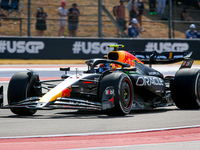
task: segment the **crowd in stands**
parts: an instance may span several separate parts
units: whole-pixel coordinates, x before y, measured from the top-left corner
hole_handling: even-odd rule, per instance
[[[68,26],[69,36],[72,37],[76,37],[78,26],[78,20],[80,13],[79,8],[78,10],[77,5],[76,3],[72,4],[72,7],[67,10],[66,9],[66,3],[65,1],[61,1],[60,7],[58,9],[59,20],[60,26],[58,33],[58,36],[64,36],[64,34],[66,23],[66,17],[68,17]],[[36,24],[37,36],[43,36],[45,30],[47,29],[46,25],[46,21],[47,14],[44,12],[42,7],[38,7],[40,8],[37,8],[37,12],[33,15],[37,18]]]
[[[144,12],[144,5],[142,0],[130,0],[127,5],[126,7],[129,13],[129,19],[128,36],[134,38],[139,38],[139,33],[145,31],[142,26],[142,16]],[[166,0],[149,0],[149,14],[152,15],[161,15],[161,20],[168,20],[167,15],[166,17],[165,12]],[[116,6],[115,7],[115,16],[117,21],[123,30],[126,30],[125,17],[125,11],[124,0],[120,0],[120,4]],[[195,24],[191,24],[190,27],[191,28],[187,31],[186,32],[186,38],[200,38],[199,33],[195,30],[196,26]],[[188,9],[189,8],[185,7],[184,8],[180,15],[181,16],[180,21],[190,21],[191,23],[194,21],[193,17],[189,15]],[[172,3],[178,6],[178,0],[173,0]],[[197,0],[199,5],[199,9],[200,7],[200,0]],[[116,33],[119,34],[119,32]],[[156,8],[157,5],[157,10]]]
[[[128,36],[131,37],[138,38],[140,32],[144,32],[145,30],[143,29],[142,22],[142,18],[144,11],[144,4],[142,0],[130,0],[127,5],[126,7],[129,13],[129,19]],[[165,8],[166,0],[158,0],[158,7],[156,11],[156,0],[149,0],[149,10],[150,15],[156,15],[161,14],[163,18],[164,16],[165,18],[164,11],[165,13]],[[123,22],[127,22],[125,20],[125,11],[124,0],[120,0],[120,4],[119,5],[115,7],[115,13],[116,19],[120,26],[125,30],[127,28],[123,26],[127,25]],[[119,34],[119,32],[116,33]]]
[[[68,17],[68,26],[69,36],[72,37],[76,37],[77,33],[79,18],[80,12],[78,8],[77,9],[77,4],[75,3],[71,5],[73,6],[66,11],[65,6],[66,8],[66,3],[67,2],[63,1],[62,0],[61,5],[58,10],[58,14],[60,17],[60,27],[59,31],[58,36],[64,36],[64,32],[66,24],[66,17]]]
[[[79,18],[80,12],[78,8],[76,3],[73,3],[71,7],[67,10],[66,9],[66,2],[63,0],[62,0],[58,9],[58,13],[60,26],[58,33],[58,36],[64,36],[65,27],[66,25],[66,21],[68,21],[68,26],[69,36],[72,37],[76,37],[77,33]],[[34,15],[34,16],[36,19],[35,29],[37,30],[37,36],[42,36],[44,35],[44,31],[47,30],[46,20],[47,16],[47,13],[44,12],[43,7],[38,7],[35,12]],[[3,10],[4,13],[9,14],[14,10],[22,11],[19,8],[20,5],[19,4],[20,0],[0,0],[0,9]],[[4,14],[0,14],[0,17],[3,18],[8,16]],[[68,19],[66,18],[67,16],[68,18]]]
[[[144,13],[145,6],[143,0],[129,0],[126,6],[124,3],[124,0],[119,0],[119,4],[117,4],[113,8],[113,13],[116,20],[121,29],[127,32],[129,37],[135,38],[139,38],[140,33],[145,31],[145,30],[142,25],[142,17]],[[73,3],[70,8],[66,9],[66,1],[62,0],[58,9],[59,23],[59,27],[58,36],[64,36],[65,29],[67,21],[68,21],[68,29],[69,37],[76,37],[79,23],[79,20],[80,12],[78,8],[76,3]],[[166,3],[169,3],[169,0],[148,0],[149,13],[150,15],[154,15],[161,16],[161,19],[166,20],[168,19],[166,14],[165,16],[165,11]],[[47,16],[47,13],[45,13],[42,7],[38,7],[34,15],[36,19],[35,29],[37,30],[37,36],[42,36],[44,35],[44,31],[47,30],[46,20]],[[186,38],[200,38],[200,34],[195,30],[197,26],[192,22],[194,22],[194,18],[189,14],[188,9],[187,7],[184,7],[180,15],[180,21],[187,21],[191,22],[190,28],[186,33]],[[10,10],[10,9],[14,9],[19,10],[19,1],[21,0],[0,0],[1,9]],[[178,6],[179,5],[178,0],[173,0],[172,3]],[[128,10],[129,19],[126,21],[126,10]],[[122,37],[122,36],[117,28],[117,33],[118,37]],[[200,0],[197,0],[197,4],[198,4],[200,9]],[[127,22],[129,24],[127,29]]]
[[[6,10],[10,10],[14,9],[15,10],[19,10],[19,1],[21,0],[0,0],[0,4],[2,9]]]

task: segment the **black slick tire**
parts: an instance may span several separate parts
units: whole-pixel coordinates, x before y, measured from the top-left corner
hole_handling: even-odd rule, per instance
[[[115,95],[114,98],[114,107],[110,109],[104,110],[105,114],[106,114],[109,116],[123,116],[129,114],[131,110],[133,101],[133,94],[134,96],[133,90],[133,86],[131,81],[129,77],[125,73],[121,72],[112,72],[112,73],[105,76],[103,78],[100,85],[100,89],[99,91],[101,96],[103,92],[108,86],[114,86]]]
[[[8,103],[9,105],[13,105],[18,102],[25,99],[26,98],[31,96],[35,96],[39,94],[40,92],[40,90],[36,92],[33,88],[34,81],[32,81],[38,79],[31,76],[30,72],[16,72],[12,77],[9,83],[8,90]],[[22,116],[30,116],[36,113],[36,110],[34,110],[26,108],[12,108],[11,111],[15,114]]]
[[[180,69],[175,75],[174,80],[171,87],[172,89],[172,98],[177,107],[181,109],[199,109],[200,105],[200,70],[197,68],[186,68],[184,69]]]

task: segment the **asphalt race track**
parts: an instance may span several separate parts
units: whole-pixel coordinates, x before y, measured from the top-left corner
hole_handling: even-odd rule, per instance
[[[197,150],[200,146],[200,110],[178,110],[175,105],[170,107],[158,108],[153,110],[139,111],[133,111],[128,115],[124,117],[109,117],[100,112],[93,111],[61,110],[40,110],[33,116],[17,116],[11,113],[10,110],[0,109],[0,150],[21,149],[30,149],[28,150],[36,149],[40,150],[41,149],[49,150],[58,149],[82,149],[103,150],[107,149],[118,150],[128,150],[132,149],[137,150],[170,150],[174,150],[181,149],[186,150],[190,149]],[[0,66],[0,86],[4,86],[5,102],[6,100],[6,91],[10,77],[17,71],[25,71],[27,67],[36,70],[42,79],[54,79],[59,78],[63,73],[59,71],[59,67],[64,65],[44,66],[21,66]],[[179,66],[175,65],[166,67],[160,66],[153,66],[166,75],[174,75]],[[78,68],[78,71],[82,71],[86,69],[84,65],[70,65],[73,69]]]

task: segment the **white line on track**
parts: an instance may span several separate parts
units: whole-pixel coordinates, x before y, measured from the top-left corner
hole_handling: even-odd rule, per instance
[[[87,136],[98,135],[102,135],[119,134],[135,133],[150,132],[159,131],[174,130],[181,129],[196,128],[200,127],[200,125],[194,125],[190,126],[183,126],[175,127],[163,128],[151,129],[137,130],[123,131],[107,132],[99,132],[89,133],[85,133],[69,134],[63,134],[47,135],[43,135],[27,136],[21,136],[5,137],[0,137],[0,139],[12,139],[29,138],[40,138],[57,137],[65,137],[70,136],[68,137],[73,136]]]
[[[58,68],[34,68],[28,67],[30,68],[2,68],[0,69],[3,73],[4,70],[4,72],[9,71],[27,71],[28,69],[36,71],[59,71],[60,70],[59,66]],[[78,72],[79,71],[87,70],[87,67],[74,67],[70,67],[70,70],[76,70],[76,68],[78,68]]]

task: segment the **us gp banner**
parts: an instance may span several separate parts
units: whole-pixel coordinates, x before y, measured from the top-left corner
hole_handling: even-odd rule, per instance
[[[0,59],[82,59],[101,58],[110,51],[114,48],[109,48],[108,45],[119,44],[123,44],[125,47],[122,49],[129,51],[146,51],[150,52],[157,51],[158,53],[167,52],[176,52],[189,51],[193,51],[192,57],[196,60],[200,60],[200,49],[199,51],[200,44],[200,40],[172,39],[143,39],[121,38],[123,39],[115,38],[42,38],[12,37],[0,37]]]

